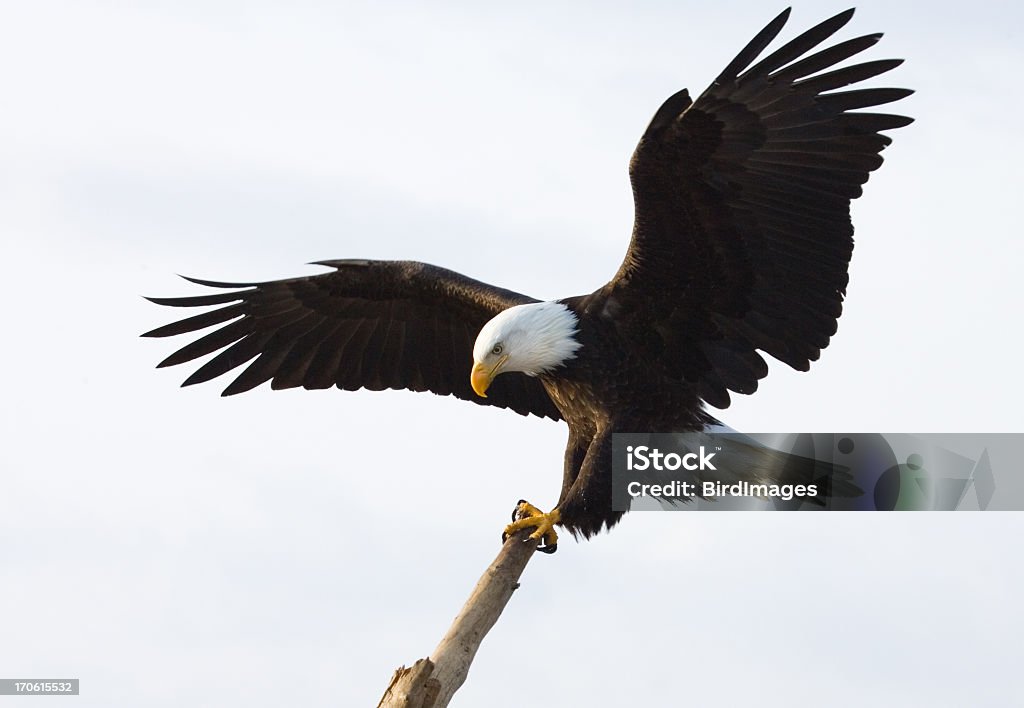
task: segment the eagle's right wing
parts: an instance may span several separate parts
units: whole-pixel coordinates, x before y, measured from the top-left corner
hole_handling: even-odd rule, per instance
[[[219,351],[183,383],[189,385],[207,381],[252,361],[223,392],[223,396],[243,392],[270,380],[272,388],[406,389],[432,392],[557,420],[562,418],[539,380],[520,373],[497,378],[485,399],[473,394],[470,383],[473,344],[482,325],[504,309],[536,300],[431,265],[405,261],[339,260],[318,262],[335,270],[318,275],[259,283],[222,283],[187,278],[194,283],[230,291],[189,297],[148,298],[158,304],[176,307],[224,306],[144,333],[148,337],[164,337],[194,332],[215,325],[223,325],[183,347],[159,363],[160,367],[180,364]]]

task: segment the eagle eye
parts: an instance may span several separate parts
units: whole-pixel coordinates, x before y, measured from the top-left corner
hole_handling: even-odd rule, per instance
[[[491,353],[494,355],[499,355],[503,352],[503,348],[501,344],[497,344],[492,348]]]

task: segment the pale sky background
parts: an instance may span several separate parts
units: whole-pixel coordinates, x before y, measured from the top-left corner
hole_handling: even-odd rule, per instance
[[[565,426],[425,394],[260,391],[222,400],[224,381],[180,390],[190,368],[153,369],[183,342],[137,338],[177,314],[139,297],[199,294],[174,273],[224,280],[272,279],[314,272],[305,261],[349,257],[420,259],[544,299],[589,292],[613,274],[626,247],[633,212],[625,165],[637,140],[661,100],[685,85],[698,94],[783,3],[721,2],[383,4],[226,2],[0,2],[0,279],[4,324],[0,410],[0,678],[81,678],[82,697],[35,700],[78,706],[374,706],[395,667],[429,654],[498,547],[500,530],[517,498],[550,507],[559,492]],[[454,706],[519,706],[533,699],[559,706],[1001,706],[1024,703],[1020,681],[1024,518],[1019,514],[740,514],[636,513],[607,535],[534,560],[504,617],[486,641]],[[1024,426],[1020,364],[1022,13],[1015,2],[864,2],[840,38],[886,31],[867,58],[905,57],[907,64],[875,83],[919,90],[897,108],[919,120],[900,132],[854,210],[857,242],[846,308],[837,337],[809,374],[775,367],[754,397],[740,397],[721,418],[746,431],[1020,432]],[[795,6],[785,39],[846,7],[845,3],[805,2]]]

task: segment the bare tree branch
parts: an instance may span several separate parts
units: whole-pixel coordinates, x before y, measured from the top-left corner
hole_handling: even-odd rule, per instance
[[[483,639],[496,622],[517,588],[520,577],[540,541],[528,539],[531,529],[524,529],[510,536],[481,578],[446,634],[428,659],[420,659],[410,668],[400,667],[395,673],[377,708],[446,708],[454,694],[466,680],[471,664]]]

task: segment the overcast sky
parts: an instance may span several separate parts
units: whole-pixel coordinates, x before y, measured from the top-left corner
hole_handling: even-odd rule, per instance
[[[548,508],[558,499],[565,426],[425,394],[267,390],[222,400],[223,382],[179,390],[191,368],[152,368],[181,343],[137,338],[176,315],[138,297],[199,294],[174,273],[224,280],[272,279],[316,272],[306,261],[345,257],[419,259],[545,299],[590,292],[614,274],[626,247],[632,216],[626,161],[661,100],[685,85],[696,95],[782,6],[755,2],[425,3],[105,2],[0,2],[0,283],[3,317],[0,471],[0,678],[81,678],[82,695],[79,706],[374,706],[395,667],[429,654],[498,547],[501,527],[519,497]],[[1024,573],[1021,514],[759,514],[635,513],[609,534],[534,560],[453,706],[520,706],[534,696],[550,705],[962,706],[1019,704]],[[918,121],[899,132],[854,210],[857,243],[840,331],[809,374],[774,366],[756,396],[738,398],[722,419],[746,431],[1021,432],[1020,233],[1022,12],[1014,2],[867,1],[839,37],[886,31],[868,58],[905,57],[907,64],[875,83],[918,89],[897,107]],[[786,38],[847,6],[818,1],[796,5]]]

